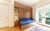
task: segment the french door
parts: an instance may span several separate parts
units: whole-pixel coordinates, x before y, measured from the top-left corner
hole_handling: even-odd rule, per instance
[[[48,5],[37,9],[36,14],[36,19],[38,23],[45,25],[50,26],[50,5]]]
[[[44,20],[43,22],[44,18],[44,14],[43,7],[39,8],[38,8],[36,13],[37,15],[36,14],[37,18],[36,18],[38,23],[44,24]]]
[[[45,24],[50,25],[50,5],[48,5],[44,7],[45,13]]]

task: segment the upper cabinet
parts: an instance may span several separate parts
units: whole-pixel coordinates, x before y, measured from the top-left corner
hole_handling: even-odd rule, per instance
[[[32,10],[29,10],[30,14],[30,17],[32,17]]]
[[[16,7],[19,7],[19,4],[21,3],[16,2]]]
[[[25,5],[23,5],[23,9],[27,9],[27,6]]]
[[[20,8],[27,9],[28,10],[32,10],[32,8],[23,4],[22,4],[18,2],[14,1],[14,6]]]
[[[15,1],[14,2],[14,7],[19,7],[19,4],[21,4]]]
[[[14,1],[14,7],[16,7],[16,1]]]
[[[28,7],[28,10],[32,10],[32,8],[30,7]]]
[[[23,9],[19,8],[19,18],[23,18],[24,14],[23,16]]]
[[[23,8],[23,4],[20,3],[19,6],[19,8]]]
[[[32,8],[26,5],[19,3],[15,1],[14,2],[14,7],[18,7],[19,9],[19,18],[31,18],[32,16]]]

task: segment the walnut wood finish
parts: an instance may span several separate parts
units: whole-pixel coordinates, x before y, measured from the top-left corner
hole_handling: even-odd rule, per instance
[[[32,8],[25,5],[17,2],[15,0],[14,2],[14,6],[19,8],[19,18],[32,18]]]
[[[30,18],[30,11],[28,10],[24,10],[23,14],[24,12],[24,18]]]
[[[14,7],[16,7],[16,1],[14,1]]]
[[[32,10],[21,9],[20,7],[19,12],[19,18],[31,18],[32,16]]]
[[[19,9],[19,18],[32,18],[32,8],[23,4],[19,3],[15,1],[14,2],[14,7],[18,7]],[[18,22],[21,29],[23,26],[23,28],[27,26],[28,28],[28,26],[31,27],[29,25],[33,26],[31,25],[33,24],[30,24],[22,26],[20,22],[21,21]]]
[[[19,8],[19,18],[23,18],[23,9]]]
[[[28,7],[28,10],[32,10],[32,8],[30,7]]]
[[[27,6],[25,5],[23,5],[23,9],[27,9]]]
[[[24,30],[32,26],[35,26],[32,24],[28,24],[21,26],[22,28],[20,29]]]
[[[16,7],[19,7],[19,4],[21,3],[16,2]]]
[[[19,21],[15,21],[14,23],[14,27],[20,26],[19,25]]]
[[[20,3],[19,6],[19,8],[23,8],[23,4]]]

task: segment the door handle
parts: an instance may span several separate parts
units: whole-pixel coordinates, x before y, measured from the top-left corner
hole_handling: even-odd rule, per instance
[[[41,17],[44,18],[46,17]]]
[[[7,16],[6,18],[8,18]]]

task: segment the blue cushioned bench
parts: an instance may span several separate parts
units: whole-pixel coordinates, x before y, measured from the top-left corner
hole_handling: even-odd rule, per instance
[[[24,25],[35,22],[37,21],[33,20],[32,19],[32,18],[20,18],[20,22],[23,26]]]

